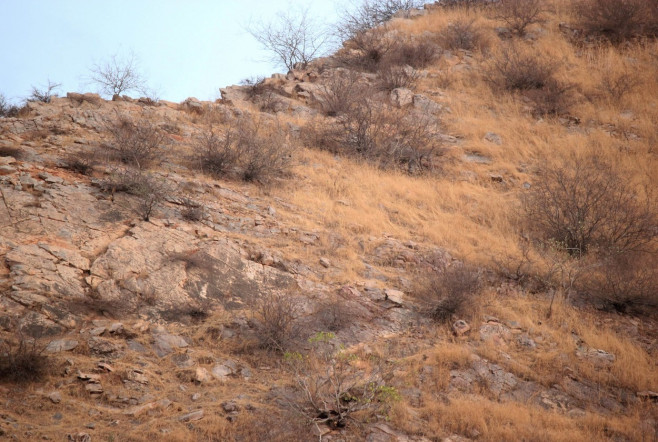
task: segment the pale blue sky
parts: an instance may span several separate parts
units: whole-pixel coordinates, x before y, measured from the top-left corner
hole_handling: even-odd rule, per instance
[[[93,62],[101,62],[114,54],[123,56],[133,52],[140,61],[140,67],[150,87],[156,90],[161,99],[181,101],[190,96],[206,100],[219,98],[219,88],[236,83],[247,77],[266,76],[281,70],[266,61],[267,55],[243,28],[252,20],[267,20],[280,11],[296,8],[309,8],[311,15],[326,24],[335,22],[338,8],[346,2],[341,0],[41,0],[0,0],[0,26],[4,39],[0,47],[0,90],[10,101],[17,102],[29,95],[32,85],[43,86],[49,80],[63,84],[58,93],[63,96],[68,91],[93,92],[97,87],[85,83]]]

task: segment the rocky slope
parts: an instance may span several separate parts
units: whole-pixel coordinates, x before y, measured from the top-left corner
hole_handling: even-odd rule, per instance
[[[0,325],[4,342],[34,344],[48,357],[48,374],[34,383],[5,382],[0,387],[0,434],[16,440],[318,440],[417,441],[434,440],[653,440],[658,436],[656,356],[658,323],[649,317],[636,318],[574,308],[565,301],[553,305],[549,291],[531,290],[484,267],[478,272],[486,287],[463,317],[452,317],[447,325],[436,325],[422,315],[423,304],[413,296],[423,276],[464,262],[464,250],[439,241],[417,226],[439,213],[453,217],[454,206],[426,207],[412,193],[438,182],[377,170],[366,163],[306,149],[302,127],[323,117],[321,105],[326,84],[345,72],[328,58],[302,70],[265,80],[266,92],[254,95],[251,86],[227,87],[216,104],[190,99],[180,104],[73,94],[44,103],[29,103],[18,118],[0,118],[0,256]],[[195,141],[211,123],[225,130],[243,119],[284,127],[286,140],[298,148],[291,174],[264,184],[212,178],[195,168]],[[493,153],[504,141],[490,130],[477,141],[445,128],[434,136],[441,142],[445,184],[459,194],[464,182],[503,197],[524,187],[527,171],[510,172],[503,154],[482,154],[473,144]],[[148,122],[167,135],[150,174],[168,186],[149,216],[143,217],[144,196],[109,187],[122,165],[103,156],[112,140],[109,130],[119,117]],[[392,108],[448,120],[460,112],[460,91],[420,87],[415,91],[400,87],[385,95]],[[505,217],[487,211],[486,196],[473,195],[467,204],[467,222],[480,226],[453,241],[471,242],[480,257],[488,247],[499,251],[492,226]],[[407,194],[361,204],[359,190],[386,186],[389,175]],[[304,399],[314,382],[319,396],[337,378],[346,385],[335,402],[313,407]],[[273,303],[294,310],[294,324],[267,328],[266,313]],[[468,72],[477,65],[469,52],[445,56],[451,73]],[[420,210],[414,225],[395,204],[398,197]],[[290,331],[286,344],[267,345],[281,326]],[[568,119],[555,123],[559,130],[583,136]],[[353,214],[366,208],[378,221],[371,226]],[[440,76],[430,67],[420,74],[428,83]],[[357,186],[343,177],[356,171],[363,173]],[[376,82],[374,74],[361,73],[359,82]],[[300,368],[297,357],[317,364]],[[323,189],[317,174],[329,175]],[[338,351],[327,358],[326,345]],[[5,345],[4,356],[17,351]],[[297,191],[306,186],[308,199]]]

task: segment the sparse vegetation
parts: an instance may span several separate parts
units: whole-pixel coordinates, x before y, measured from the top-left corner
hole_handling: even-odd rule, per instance
[[[325,48],[328,38],[327,33],[315,20],[310,17],[308,10],[302,10],[297,13],[279,13],[275,19],[268,23],[256,24],[248,27],[248,32],[268,51],[272,53],[272,60],[280,64],[290,71],[297,67],[304,68],[315,58],[321,55]]]
[[[196,158],[200,169],[205,173],[217,178],[221,178],[226,176],[237,166],[240,158],[240,153],[235,146],[235,139],[236,135],[233,129],[228,129],[222,138],[216,133],[212,126],[209,126],[198,138],[195,144]]]
[[[47,84],[44,88],[32,86],[32,91],[30,95],[27,99],[28,102],[35,102],[50,103],[52,98],[58,96],[55,90],[62,86],[60,83],[56,83],[48,80]]]
[[[495,17],[505,23],[511,31],[521,36],[525,36],[528,26],[540,21],[545,8],[546,2],[542,0],[500,0],[495,6]]]
[[[278,352],[285,352],[292,345],[294,340],[300,338],[300,325],[298,319],[300,312],[300,303],[289,293],[270,293],[261,295],[255,301],[255,308],[253,314],[253,323],[260,346],[265,349]]]
[[[574,6],[578,25],[582,27],[587,35],[605,38],[614,43],[619,43],[641,35],[646,29],[646,20],[651,17],[650,5],[652,1],[638,0],[574,0]]]
[[[422,286],[417,291],[416,296],[420,303],[422,313],[438,323],[459,319],[468,312],[469,307],[475,302],[475,297],[481,286],[480,275],[476,269],[466,264],[455,264],[427,277]]]
[[[440,39],[441,44],[448,49],[453,50],[459,49],[472,51],[486,49],[488,45],[485,37],[481,30],[475,23],[475,19],[460,19],[451,23],[441,32]]]
[[[309,342],[313,345],[313,351],[308,356],[300,353],[286,352],[284,358],[294,377],[295,383],[294,390],[284,397],[290,408],[300,414],[312,425],[337,429],[346,428],[352,422],[359,422],[359,411],[362,419],[401,399],[400,395],[395,388],[385,385],[380,366],[371,367],[370,370],[360,369],[357,364],[358,357],[340,349],[340,344],[335,342],[334,333],[320,332],[310,338]]]
[[[0,118],[11,117],[16,117],[19,112],[19,107],[15,105],[10,103],[3,94],[0,94]]]
[[[19,384],[40,382],[49,373],[51,362],[45,354],[45,347],[42,346],[37,339],[31,339],[25,336],[21,333],[18,333],[16,342],[6,340],[0,341],[0,382],[7,383],[19,383]]]
[[[425,1],[419,0],[361,0],[358,4],[351,9],[347,9],[342,12],[339,22],[337,32],[342,40],[347,40],[374,28],[390,20],[394,15],[400,11],[407,11],[416,8],[422,7]]]
[[[534,184],[524,197],[523,205],[529,228],[540,241],[555,241],[571,255],[581,256],[593,250],[612,255],[647,249],[658,236],[658,220],[652,195],[637,188],[627,175],[617,169],[600,155],[590,154],[571,157],[560,163],[541,167]]]
[[[148,167],[161,158],[162,149],[167,141],[167,134],[162,130],[146,118],[142,118],[136,120],[124,115],[118,115],[117,118],[106,125],[106,129],[110,139],[109,143],[105,146],[111,159],[141,169]]]
[[[139,69],[138,60],[134,53],[130,53],[127,57],[123,58],[116,54],[112,55],[107,61],[100,63],[96,63],[89,69],[91,82],[98,86],[100,93],[110,97],[132,91],[143,93],[147,95],[151,95],[148,90],[145,79]]]
[[[578,27],[571,0],[543,2],[542,20],[515,33],[496,16],[508,2],[454,0],[428,5],[427,11],[360,32],[334,56],[297,66],[290,75],[254,80],[230,91],[236,100],[166,102],[153,109],[146,100],[83,101],[77,96],[29,106],[17,119],[0,119],[0,152],[20,159],[0,158],[0,218],[7,233],[1,241],[3,302],[0,311],[0,376],[8,373],[4,357],[19,347],[12,318],[26,330],[45,330],[62,352],[47,357],[63,366],[32,386],[5,377],[1,434],[14,439],[57,439],[70,423],[94,423],[93,440],[404,440],[655,440],[655,333],[658,312],[656,150],[658,44],[647,36],[651,14],[643,18],[643,31],[616,45]],[[116,151],[117,139],[102,127],[102,122],[157,128],[166,138],[144,157]],[[411,83],[395,75],[412,74]]]
[[[558,63],[551,60],[547,57],[531,52],[526,48],[514,45],[509,47],[504,48],[500,54],[494,58],[485,74],[488,81],[497,88],[509,91],[524,91],[544,88],[552,79],[559,67]]]

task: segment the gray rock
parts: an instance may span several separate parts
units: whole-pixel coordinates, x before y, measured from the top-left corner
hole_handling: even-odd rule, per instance
[[[55,392],[52,392],[47,396],[50,401],[55,404],[59,404],[62,400],[61,392],[60,394],[58,391],[53,391]]]
[[[397,107],[401,108],[409,106],[413,104],[414,95],[412,91],[408,89],[404,88],[397,88],[392,90],[390,94],[390,99],[392,104]]]
[[[12,174],[16,172],[16,168],[12,166],[8,165],[0,165],[0,176],[4,175],[8,175]]]
[[[190,413],[185,414],[179,417],[178,420],[182,422],[188,422],[197,421],[203,418],[204,416],[204,411],[205,410],[201,409]]]
[[[78,346],[79,342],[77,340],[67,339],[61,339],[57,340],[52,340],[47,346],[45,350],[48,352],[54,353],[58,352],[69,351],[74,349]]]
[[[497,145],[502,145],[502,138],[497,134],[493,132],[487,132],[484,137],[484,140]]]
[[[471,329],[470,325],[465,321],[463,320],[459,320],[454,323],[453,323],[452,327],[453,333],[457,336],[462,336],[469,332]]]
[[[233,374],[233,370],[228,366],[224,364],[216,364],[211,371],[213,376],[218,380],[223,381],[225,381],[228,377],[229,376]]]
[[[129,340],[125,343],[127,343],[128,349],[134,351],[138,353],[145,353],[149,350],[140,343],[134,340]]]
[[[153,346],[154,350],[159,357],[163,357],[173,352],[175,348],[184,348],[189,345],[186,340],[182,337],[177,335],[167,334],[161,334],[155,336],[155,342]]]
[[[404,301],[404,293],[398,290],[388,289],[386,289],[385,292],[386,299],[398,305],[402,305]]]

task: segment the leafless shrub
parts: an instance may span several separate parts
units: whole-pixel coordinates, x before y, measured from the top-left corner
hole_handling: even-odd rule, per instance
[[[495,6],[495,17],[505,22],[511,31],[521,36],[524,36],[529,25],[536,23],[540,20],[545,7],[545,1],[541,0],[500,0]]]
[[[441,44],[448,49],[455,50],[459,49],[472,51],[475,50],[484,50],[487,46],[487,42],[483,33],[475,24],[475,20],[460,19],[451,23],[441,32],[440,37]]]
[[[393,46],[392,50],[388,52],[386,59],[387,64],[402,66],[410,66],[417,69],[425,68],[437,59],[440,53],[439,47],[427,38],[423,39],[413,38],[404,40]]]
[[[468,305],[472,303],[474,297],[480,289],[480,275],[476,269],[466,264],[455,264],[429,277],[424,286],[419,289],[416,295],[421,305],[421,312],[433,320],[439,322],[450,321],[453,317],[465,314]]]
[[[223,178],[233,171],[238,164],[240,157],[239,151],[235,148],[236,138],[235,130],[231,129],[227,130],[223,137],[217,134],[212,125],[209,125],[195,142],[196,160],[202,172],[217,178]]]
[[[380,361],[368,360],[368,367],[358,366],[358,357],[341,350],[341,344],[335,341],[333,333],[320,332],[310,338],[309,343],[314,347],[309,354],[290,352],[285,353],[284,359],[294,378],[293,388],[283,393],[283,399],[292,410],[302,416],[317,429],[323,428],[338,429],[348,427],[351,423],[371,418],[378,412],[382,412],[394,402],[402,398],[395,388],[386,385],[385,380],[386,376],[384,364]]]
[[[353,311],[345,302],[345,300],[338,298],[323,301],[316,314],[318,323],[320,324],[321,329],[331,332],[337,332],[343,329],[353,322]]]
[[[601,73],[601,82],[598,87],[598,91],[605,97],[610,97],[613,101],[618,103],[627,95],[635,90],[640,84],[640,80],[636,73],[631,71],[630,69],[604,69]]]
[[[274,178],[282,177],[289,173],[293,160],[293,147],[288,140],[282,128],[278,127],[267,127],[260,121],[249,119],[244,119],[238,124],[237,133],[236,148],[239,153],[242,178],[245,181],[253,181],[266,182]]]
[[[478,8],[492,4],[492,0],[441,0],[440,5],[447,8],[461,8],[465,9]]]
[[[331,76],[317,95],[317,99],[322,110],[327,116],[336,116],[343,115],[352,111],[352,109],[365,99],[368,94],[369,88],[368,84],[361,81],[359,74],[350,70],[344,73],[341,72]]]
[[[327,32],[309,16],[308,10],[301,10],[297,14],[287,13],[281,13],[272,21],[268,23],[261,23],[250,26],[247,30],[266,50],[272,53],[272,60],[284,66],[290,71],[300,65],[304,67],[323,52],[328,40]]]
[[[261,77],[255,77],[243,79],[240,83],[241,85],[246,87],[246,92],[248,99],[252,100],[262,95],[266,92],[272,89],[268,84],[267,86],[265,77],[259,76]]]
[[[347,40],[365,31],[375,28],[391,19],[396,13],[422,7],[425,2],[422,0],[363,0],[351,10],[347,9],[341,12],[337,29],[337,33],[341,40]]]
[[[263,348],[274,351],[283,352],[287,350],[299,333],[299,326],[298,319],[300,307],[298,302],[290,293],[270,293],[263,294],[258,298],[253,314],[253,322],[260,346]]]
[[[652,16],[649,7],[651,1],[643,0],[579,0],[574,3],[575,13],[579,25],[587,35],[604,37],[614,43],[619,43],[641,35],[646,28],[646,19]]]
[[[204,207],[200,204],[188,198],[184,198],[180,201],[183,208],[181,211],[181,215],[184,219],[188,221],[197,222],[202,220],[204,216]]]
[[[110,96],[120,95],[126,92],[133,91],[144,93],[148,96],[152,95],[146,86],[146,82],[143,76],[139,71],[138,60],[135,54],[131,53],[127,57],[121,58],[116,53],[103,63],[96,63],[89,69],[90,73],[90,81],[98,86],[100,93]]]
[[[119,115],[116,119],[106,125],[106,130],[111,139],[107,146],[111,159],[112,159],[131,165],[139,169],[144,168],[152,164],[162,153],[162,147],[166,144],[167,138],[167,134],[162,130],[145,118],[134,121],[126,116]]]
[[[28,339],[19,332],[16,343],[6,340],[0,341],[0,382],[21,383],[32,383],[41,381],[47,375],[50,370],[51,364],[48,358],[44,353],[46,349],[35,339]]]
[[[71,171],[84,175],[90,175],[98,161],[96,152],[91,152],[74,152],[69,154],[64,160],[64,166]]]
[[[549,79],[542,88],[529,90],[523,94],[528,97],[533,104],[534,110],[534,114],[540,116],[557,116],[567,114],[573,102],[572,95],[573,86],[554,79]]]
[[[378,66],[393,49],[398,43],[388,35],[389,31],[386,25],[373,29],[360,31],[353,36],[349,43],[353,49],[346,51],[339,52],[338,59],[346,66],[350,68],[361,69],[368,71],[376,71]]]
[[[547,60],[545,56],[524,50],[518,47],[513,46],[505,48],[492,62],[488,67],[485,74],[487,79],[494,87],[510,91],[523,91],[543,88],[551,81],[559,66],[555,61]]]
[[[389,92],[395,89],[400,88],[413,89],[418,81],[418,73],[412,68],[408,66],[399,66],[388,64],[381,67],[378,72],[378,84],[380,89]]]
[[[523,198],[523,207],[529,229],[538,240],[545,242],[555,242],[574,256],[581,256],[593,249],[609,254],[643,250],[655,241],[658,236],[658,218],[655,202],[650,193],[640,191],[630,178],[599,155],[591,154],[583,156],[575,156],[555,165],[546,165],[539,168],[536,181]]]
[[[117,170],[114,172],[110,179],[103,183],[103,189],[114,194],[117,192],[124,192],[137,197],[137,203],[134,209],[144,221],[148,221],[153,212],[173,191],[170,185],[163,177],[142,171],[125,168]]]
[[[375,102],[362,102],[334,122],[307,127],[305,137],[307,143],[314,147],[324,149],[336,153],[363,158],[383,168],[400,168],[412,174],[434,169],[436,159],[442,152],[436,136],[439,132],[438,121],[428,116],[394,109]]]
[[[43,88],[32,86],[32,90],[31,95],[27,99],[28,102],[35,102],[50,103],[52,98],[59,96],[54,92],[57,88],[61,87],[61,83],[55,83],[48,80],[47,85]]]
[[[626,253],[601,258],[598,264],[591,266],[589,271],[578,280],[577,285],[578,290],[589,300],[594,302],[606,309],[614,310],[621,313],[638,313],[655,311],[658,307],[658,257],[653,253]]]
[[[179,261],[185,264],[186,270],[189,271],[193,269],[201,270],[203,272],[210,272],[214,271],[214,258],[206,253],[198,250],[199,249],[193,249],[178,253],[172,253],[168,256],[171,261]]]
[[[0,94],[0,118],[8,117],[12,118],[18,116],[19,112],[19,107],[10,103],[3,94]]]

